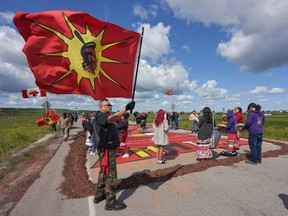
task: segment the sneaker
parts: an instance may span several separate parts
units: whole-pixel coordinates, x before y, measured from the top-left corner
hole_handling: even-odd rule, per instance
[[[261,164],[263,162],[261,160],[257,160],[256,163]]]
[[[96,155],[96,152],[91,152],[93,151],[89,152],[90,155]]]
[[[129,154],[127,153],[123,155],[122,158],[128,158],[129,156]]]
[[[105,209],[108,210],[116,210],[116,211],[125,209],[127,207],[126,204],[122,203],[119,203],[117,202],[113,204],[107,204],[106,202]]]
[[[245,160],[245,163],[253,165],[257,165],[258,164],[250,160]]]
[[[165,164],[165,161],[163,160],[157,160],[157,163],[160,164]]]
[[[225,156],[233,156],[231,151],[230,153],[228,150],[225,150],[221,152],[220,155]]]

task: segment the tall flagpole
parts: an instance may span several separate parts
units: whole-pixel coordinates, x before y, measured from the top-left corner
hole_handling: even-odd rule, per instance
[[[45,95],[46,100],[45,103],[45,108],[47,114],[48,111],[48,105],[47,92],[46,93],[46,97]]]
[[[144,32],[144,27],[142,27],[142,31],[140,41],[138,56],[136,68],[136,72],[135,77],[133,90],[132,95],[132,101],[134,101],[136,86],[137,79],[138,73],[139,64],[140,60],[140,56],[142,47],[142,44]],[[130,110],[130,113],[132,113],[132,110]]]

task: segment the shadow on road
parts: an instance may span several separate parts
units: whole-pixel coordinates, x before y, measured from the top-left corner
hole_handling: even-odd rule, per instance
[[[288,195],[286,194],[279,194],[278,197],[282,200],[283,204],[287,210],[288,208]]]
[[[143,186],[145,185],[149,187],[154,190],[157,190],[159,187],[161,185],[172,178],[180,168],[180,165],[179,167],[175,167],[171,172],[170,170],[164,175],[157,175],[157,172],[152,172],[149,170],[143,170],[142,172],[138,172],[134,173],[129,177],[121,180],[117,186],[118,191],[119,190],[124,189],[129,189],[138,188],[139,186]]]

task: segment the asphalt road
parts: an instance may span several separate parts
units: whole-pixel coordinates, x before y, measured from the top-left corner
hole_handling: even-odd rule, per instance
[[[53,158],[41,173],[41,177],[34,182],[23,197],[12,211],[10,216],[90,216],[121,215],[146,216],[168,216],[215,215],[228,216],[251,215],[256,216],[260,215],[283,216],[288,215],[288,155],[282,156],[275,158],[264,158],[261,165],[252,165],[246,164],[242,161],[229,167],[225,166],[214,167],[202,172],[193,173],[183,176],[171,179],[165,182],[156,183],[134,189],[125,190],[117,192],[118,201],[123,202],[128,206],[125,210],[119,211],[108,211],[104,210],[105,202],[94,205],[92,196],[81,199],[66,199],[57,189],[61,184],[63,180],[62,171],[65,157],[68,153],[70,140],[63,143]],[[144,170],[154,170],[162,168],[150,159],[146,164],[140,166],[135,162],[131,162],[129,168],[119,171],[119,177],[123,178]],[[195,163],[195,153],[188,153],[180,156],[175,163],[180,164]],[[89,155],[88,158],[87,170],[91,178],[95,183],[97,176],[95,169],[90,171],[89,166],[97,160],[97,156]],[[263,147],[263,151],[279,148],[272,144],[266,143]],[[82,129],[79,122],[76,129],[72,130],[72,136],[76,134]],[[175,164],[171,163],[163,166],[172,166]],[[248,151],[247,147],[241,151]]]

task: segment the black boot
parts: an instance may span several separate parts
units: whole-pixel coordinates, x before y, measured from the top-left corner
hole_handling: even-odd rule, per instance
[[[119,203],[117,202],[113,204],[106,204],[105,207],[106,210],[116,210],[116,211],[125,209],[127,207],[126,204],[122,203]]]
[[[106,194],[102,194],[100,197],[96,197],[95,195],[93,202],[96,204],[106,199]]]

